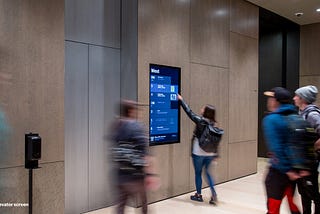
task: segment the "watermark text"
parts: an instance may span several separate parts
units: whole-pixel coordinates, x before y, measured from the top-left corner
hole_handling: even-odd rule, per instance
[[[30,205],[27,203],[14,203],[9,202],[5,203],[0,203],[0,208],[3,207],[27,207]]]

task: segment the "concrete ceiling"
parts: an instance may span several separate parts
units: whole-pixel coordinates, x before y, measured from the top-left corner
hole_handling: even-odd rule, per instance
[[[303,25],[315,23],[320,23],[320,12],[316,12],[316,9],[320,8],[320,0],[246,0],[248,1],[263,8],[267,9],[294,22],[300,25]],[[299,17],[296,16],[295,13],[298,13],[301,12],[304,14]]]

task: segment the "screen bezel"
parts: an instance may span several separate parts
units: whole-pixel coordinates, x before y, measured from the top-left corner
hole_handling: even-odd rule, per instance
[[[151,92],[150,87],[151,89],[151,79],[150,81],[151,75],[151,68],[154,67],[162,68],[173,69],[177,71],[178,73],[178,92],[180,95],[181,87],[181,67],[178,67],[165,65],[150,63],[149,66],[149,125],[148,129],[149,135],[149,145],[151,146],[155,146],[169,144],[180,143],[180,112],[180,105],[178,108],[178,117],[177,126],[178,124],[177,140],[171,140],[159,142],[152,142],[150,141],[151,135],[150,129],[151,113],[151,106],[150,101],[151,95],[150,97]]]

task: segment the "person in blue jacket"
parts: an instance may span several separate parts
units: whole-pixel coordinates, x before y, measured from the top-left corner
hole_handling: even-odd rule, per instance
[[[287,196],[288,201],[291,214],[301,214],[293,199],[295,188],[295,180],[301,177],[299,173],[293,169],[290,159],[287,157],[292,157],[291,151],[288,147],[288,141],[289,129],[288,124],[283,117],[285,115],[294,114],[298,113],[294,105],[290,104],[292,100],[290,92],[286,89],[281,87],[276,87],[271,90],[263,93],[268,97],[267,102],[267,107],[270,113],[263,119],[263,126],[265,138],[270,157],[269,161],[270,163],[269,169],[265,181],[265,185],[267,197],[267,207],[268,211],[267,214],[279,214],[280,210],[280,206],[283,198]]]

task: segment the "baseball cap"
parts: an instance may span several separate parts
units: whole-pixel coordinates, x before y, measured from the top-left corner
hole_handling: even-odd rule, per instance
[[[264,94],[266,96],[273,97],[279,102],[283,104],[287,104],[291,102],[292,97],[290,92],[286,89],[282,87],[276,87],[274,88],[273,88],[269,91],[265,91]]]

